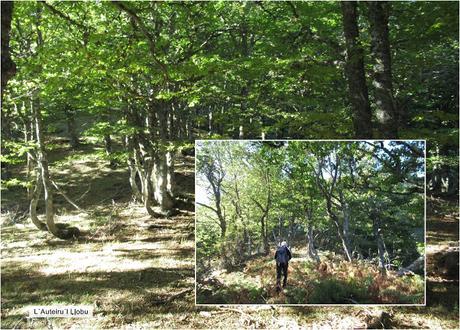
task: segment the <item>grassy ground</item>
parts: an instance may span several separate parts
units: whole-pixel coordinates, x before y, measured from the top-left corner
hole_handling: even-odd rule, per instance
[[[260,256],[248,262],[245,268],[241,271],[233,272],[217,271],[198,285],[197,302],[204,304],[336,304],[423,304],[424,298],[424,278],[418,275],[398,277],[394,271],[389,271],[385,276],[381,275],[377,267],[364,262],[345,262],[340,256],[321,254],[322,262],[317,264],[308,260],[306,248],[300,249],[298,246],[289,265],[288,286],[278,293],[275,287],[275,262],[272,258],[274,251],[267,256]]]
[[[56,195],[58,221],[74,224],[87,233],[77,241],[61,241],[32,227],[27,219],[12,214],[21,214],[28,209],[23,190],[2,191],[2,289],[2,303],[1,328],[45,328],[50,329],[73,328],[269,328],[318,328],[330,329],[376,327],[417,328],[458,328],[458,281],[452,280],[435,260],[458,241],[458,223],[456,204],[438,200],[432,200],[427,226],[428,249],[427,307],[278,307],[262,306],[232,307],[196,307],[194,301],[194,213],[184,208],[180,214],[169,219],[152,219],[139,205],[131,204],[126,171],[122,165],[114,171],[104,162],[95,157],[97,146],[87,145],[73,153],[65,145],[55,149],[51,155],[53,177],[68,195],[78,203],[87,213],[72,209],[61,196]],[[25,312],[28,305],[87,304],[94,306],[95,317],[91,319],[27,319]],[[193,159],[178,159],[177,178],[183,185],[180,193],[193,197]],[[22,168],[13,169],[13,175],[20,175]]]

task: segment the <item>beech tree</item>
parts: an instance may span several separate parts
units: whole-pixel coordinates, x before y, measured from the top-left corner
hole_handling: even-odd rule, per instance
[[[369,138],[427,138],[428,189],[439,195],[454,195],[458,190],[457,160],[458,137],[458,4],[454,2],[398,2],[390,3],[287,2],[247,3],[237,2],[169,3],[147,2],[14,2],[2,2],[2,146],[3,181],[22,187],[31,200],[37,181],[36,174],[38,145],[34,113],[40,112],[44,147],[56,137],[63,138],[77,153],[89,140],[105,148],[100,154],[111,168],[126,168],[130,172],[128,181],[134,200],[143,204],[147,213],[154,217],[167,216],[177,212],[176,205],[182,194],[174,176],[177,154],[185,148],[190,148],[195,138],[248,138],[255,139],[292,138],[330,139]],[[26,178],[11,178],[10,166],[23,162],[28,165]],[[49,162],[49,175],[53,182],[53,161]],[[267,199],[257,198],[265,210]]]

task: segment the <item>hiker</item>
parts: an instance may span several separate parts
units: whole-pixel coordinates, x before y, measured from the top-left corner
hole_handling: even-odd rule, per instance
[[[292,257],[291,252],[288,246],[286,241],[282,241],[275,253],[276,266],[277,276],[277,291],[280,291],[280,286],[281,274],[282,272],[284,277],[283,282],[283,287],[286,287],[287,282],[288,264],[289,261]]]

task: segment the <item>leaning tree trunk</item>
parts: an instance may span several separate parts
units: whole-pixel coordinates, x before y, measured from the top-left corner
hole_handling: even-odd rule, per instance
[[[308,223],[307,228],[307,246],[308,254],[309,258],[319,263],[320,262],[320,258],[314,244],[314,238],[313,227],[311,223]]]
[[[37,142],[37,164],[42,181],[45,202],[46,222],[46,226],[49,232],[55,236],[62,239],[67,239],[73,236],[73,232],[61,231],[54,221],[54,210],[52,186],[48,166],[48,162],[46,152],[44,145],[42,122],[40,110],[39,99],[37,98],[34,103],[33,109],[33,117],[35,125],[35,129]]]
[[[330,219],[332,220],[336,227],[338,236],[342,244],[343,249],[346,257],[348,261],[352,261],[352,254],[351,249],[349,243],[349,239],[346,235],[348,234],[348,231],[344,231],[344,224],[341,224],[339,220],[337,215],[332,211],[332,206],[330,201],[329,198],[326,202],[327,208],[327,213]]]
[[[353,1],[341,1],[343,20],[343,26],[346,43],[347,58],[346,59],[346,74],[349,92],[349,97],[353,110],[353,121],[355,138],[372,138],[372,117],[367,88],[365,75],[363,50],[359,41],[357,3]]]
[[[41,221],[39,219],[37,215],[37,205],[39,201],[39,199],[42,193],[43,189],[42,179],[40,171],[37,168],[36,175],[36,181],[35,188],[32,194],[30,202],[29,211],[32,223],[40,230],[47,231],[47,225]]]
[[[369,3],[369,18],[371,29],[372,54],[374,59],[373,69],[374,73],[373,85],[375,89],[375,97],[377,109],[377,116],[380,126],[379,128],[383,138],[390,138],[394,139],[398,137],[398,115],[396,106],[394,100],[392,87],[391,66],[391,55],[388,24],[389,4],[383,1],[373,1]]]

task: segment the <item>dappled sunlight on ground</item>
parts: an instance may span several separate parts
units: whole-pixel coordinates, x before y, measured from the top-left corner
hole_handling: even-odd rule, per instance
[[[341,307],[287,307],[259,306],[195,307],[194,302],[194,219],[193,206],[189,209],[181,209],[179,214],[170,218],[150,218],[142,205],[131,203],[126,171],[122,166],[114,172],[107,163],[87,154],[91,148],[87,146],[76,153],[83,158],[71,157],[60,164],[52,163],[52,172],[57,183],[70,181],[61,187],[85,212],[77,211],[56,194],[58,222],[78,226],[84,234],[76,240],[64,241],[54,238],[48,233],[38,231],[30,222],[4,225],[1,232],[2,276],[2,328],[68,328],[75,329],[110,328],[140,329],[163,328],[210,328],[214,329],[253,328],[286,329],[290,328],[327,329],[363,328],[381,320],[381,311],[391,314],[391,326],[398,328],[458,328],[458,282],[447,279],[433,267],[430,257],[455,245],[458,235],[454,230],[459,221],[444,214],[428,219],[428,267],[433,273],[428,276],[428,307],[345,308]],[[234,273],[221,272],[222,281],[235,284],[231,289],[240,294],[239,299],[258,299],[257,303],[277,302],[263,295],[268,293],[275,297],[275,274],[273,258],[271,254],[264,258],[255,260]],[[28,305],[92,305],[95,313],[93,319],[36,319],[28,320],[24,317]],[[288,288],[276,298],[285,301],[296,292],[290,288],[305,278],[306,250],[294,250]],[[193,158],[178,161],[179,179],[189,187],[180,193],[193,198]],[[24,204],[24,193],[20,195],[11,194],[6,200]],[[61,150],[50,155],[53,162],[63,160]],[[343,269],[329,270],[346,272],[344,264]],[[20,206],[27,210],[27,203]],[[305,297],[301,291],[298,297]]]

